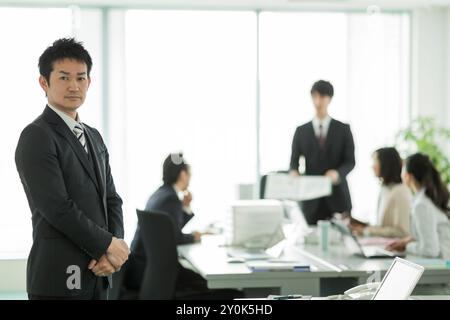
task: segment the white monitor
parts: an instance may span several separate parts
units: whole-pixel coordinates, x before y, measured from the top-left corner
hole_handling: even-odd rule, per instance
[[[395,258],[393,262],[384,277],[380,285],[376,291],[372,299],[375,300],[405,300],[409,298],[424,270],[422,266],[400,258]]]
[[[284,214],[283,204],[277,200],[245,200],[243,201],[238,201],[231,206],[230,215],[228,223],[229,228],[228,233],[231,238],[228,242],[234,246],[239,246],[251,248],[257,248],[266,249],[271,247],[285,238],[282,229],[282,225]]]

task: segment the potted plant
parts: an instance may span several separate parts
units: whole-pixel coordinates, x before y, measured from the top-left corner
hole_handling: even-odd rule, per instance
[[[411,123],[407,128],[400,130],[396,136],[396,146],[403,158],[416,152],[420,152],[428,155],[433,162],[440,173],[445,184],[450,187],[450,162],[444,149],[445,144],[450,143],[450,130],[442,127],[438,126],[434,118],[426,117],[419,117],[411,122]]]

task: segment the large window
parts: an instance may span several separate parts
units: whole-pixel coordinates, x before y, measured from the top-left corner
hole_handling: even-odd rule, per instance
[[[373,216],[376,203],[377,183],[371,172],[370,157],[374,149],[391,143],[397,129],[408,122],[409,56],[409,16],[405,14],[382,14],[370,15],[359,13],[263,12],[241,11],[111,10],[68,8],[53,9],[0,7],[0,23],[2,44],[0,66],[4,75],[0,80],[3,108],[5,120],[0,128],[0,191],[2,202],[0,233],[0,257],[28,253],[31,243],[31,214],[14,164],[14,153],[20,131],[43,111],[45,97],[38,83],[37,60],[42,51],[56,39],[65,36],[75,36],[85,43],[93,58],[92,83],[86,104],[80,110],[81,119],[102,132],[110,150],[112,170],[118,190],[124,201],[126,240],[131,241],[136,225],[135,208],[143,208],[148,197],[162,182],[162,161],[171,152],[182,150],[192,166],[193,208],[197,215],[190,228],[198,227],[224,217],[229,203],[237,198],[237,184],[256,183],[258,162],[261,174],[288,168],[292,137],[295,127],[313,118],[313,109],[309,95],[310,85],[321,77],[334,83],[336,94],[330,110],[332,116],[351,125],[355,137],[357,166],[349,177],[355,216],[368,220]],[[259,51],[260,96],[257,100],[257,61]]]
[[[260,65],[261,85],[261,172],[267,172],[273,170],[288,169],[292,137],[296,127],[300,124],[310,120],[313,116],[314,112],[309,93],[312,83],[319,79],[329,79],[335,87],[336,94],[330,111],[334,114],[345,108],[347,101],[347,95],[345,91],[347,72],[347,13],[261,13],[260,20],[260,50],[261,61]]]
[[[135,221],[135,208],[144,206],[148,197],[162,182],[162,162],[170,152],[183,150],[186,160],[192,164],[192,206],[198,217],[195,222],[206,223],[223,217],[228,204],[235,198],[236,184],[254,182],[256,178],[255,80],[256,26],[256,15],[250,12],[166,11],[133,11],[126,14],[126,32],[127,138],[127,163],[129,184],[126,190],[126,196],[128,221]],[[134,222],[127,226],[128,235],[134,233]]]
[[[323,79],[331,81],[335,88],[335,95],[329,110],[332,116],[351,125],[355,141],[357,166],[349,177],[355,216],[367,220],[375,218],[378,184],[371,171],[371,154],[377,148],[392,144],[397,130],[408,122],[409,111],[408,93],[409,41],[409,16],[405,14],[379,14],[373,15],[350,13],[308,13],[262,13],[260,18],[261,86],[261,169],[263,173],[274,170],[288,170],[292,138],[296,127],[312,119],[314,113],[309,92],[314,80]]]

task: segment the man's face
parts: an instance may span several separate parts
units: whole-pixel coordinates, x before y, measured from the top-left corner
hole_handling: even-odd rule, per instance
[[[328,109],[328,107],[331,101],[331,97],[327,96],[323,96],[316,92],[315,91],[312,95],[312,100],[317,114],[326,114]]]
[[[191,176],[191,172],[189,168],[188,170],[183,170],[180,172],[179,181],[181,182],[181,186],[183,191],[186,190],[189,186]]]
[[[380,162],[376,153],[374,153],[372,157],[373,163],[372,168],[374,173],[376,177],[380,177],[381,173],[381,169]]]
[[[42,75],[39,80],[41,86],[46,93],[49,103],[57,108],[70,113],[76,112],[77,109],[84,103],[90,83],[90,79],[87,74],[87,64],[71,59],[62,59],[64,60],[55,61],[53,65],[53,69],[50,75],[49,84],[47,81]]]

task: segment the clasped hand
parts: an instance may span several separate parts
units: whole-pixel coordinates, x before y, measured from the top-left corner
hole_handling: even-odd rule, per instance
[[[108,276],[120,270],[122,266],[127,260],[130,253],[128,246],[123,239],[119,239],[113,236],[111,243],[106,252],[99,260],[92,259],[87,267],[97,276]]]

